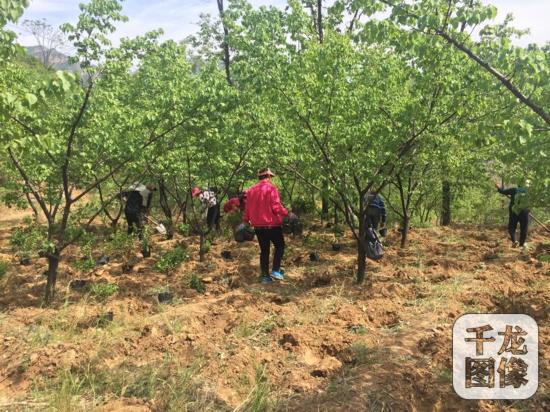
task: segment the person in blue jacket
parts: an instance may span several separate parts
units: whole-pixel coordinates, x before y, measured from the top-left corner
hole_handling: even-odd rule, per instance
[[[381,236],[386,237],[386,230],[385,226],[386,222],[386,213],[385,204],[383,199],[378,192],[368,192],[365,198],[365,201],[367,205],[366,216],[366,226],[374,229],[378,229],[379,224],[381,228],[380,231]]]

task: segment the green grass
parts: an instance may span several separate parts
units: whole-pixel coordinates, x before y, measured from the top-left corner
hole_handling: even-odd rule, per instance
[[[190,279],[189,282],[189,286],[190,288],[195,290],[200,293],[204,293],[206,289],[202,279],[195,274],[193,274]]]
[[[191,410],[210,411],[227,410],[198,385],[196,376],[202,367],[200,358],[187,366],[172,359],[170,355],[166,355],[163,360],[139,366],[125,362],[112,369],[98,367],[99,362],[89,363],[80,367],[62,370],[53,378],[39,378],[34,384],[33,393],[36,398],[45,401],[51,410],[60,411],[67,411],[90,410],[93,406],[115,397],[134,397],[154,402],[158,410],[169,411],[182,411]]]
[[[267,412],[276,410],[277,406],[277,401],[272,394],[272,389],[265,373],[265,366],[262,367],[258,366],[255,369],[255,381],[253,386],[250,390],[244,402],[235,409],[234,412]]]
[[[183,245],[178,245],[173,249],[163,254],[155,264],[154,268],[157,270],[165,273],[175,269],[183,262],[188,259],[188,253],[187,248]]]
[[[9,268],[9,263],[6,261],[2,259],[0,259],[0,278],[2,278],[7,272],[8,266]]]
[[[105,300],[110,297],[114,295],[118,292],[118,285],[109,283],[96,283],[98,284],[93,284],[88,287],[88,291],[90,295],[97,298],[101,300]]]

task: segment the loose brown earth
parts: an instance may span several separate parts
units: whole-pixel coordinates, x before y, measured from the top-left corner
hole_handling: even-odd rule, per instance
[[[255,243],[238,244],[223,239],[213,246],[204,263],[197,262],[197,239],[186,238],[192,258],[171,274],[156,273],[152,268],[161,253],[183,239],[164,241],[156,237],[152,258],[139,260],[132,273],[123,275],[118,260],[81,274],[71,264],[79,253],[71,249],[61,265],[57,301],[51,308],[41,308],[46,260],[34,259],[31,266],[20,266],[9,247],[9,235],[22,216],[4,211],[0,215],[0,257],[12,262],[0,285],[0,410],[53,410],[146,411],[179,410],[410,411],[539,411],[550,410],[550,263],[539,261],[541,255],[550,255],[550,240],[541,232],[533,230],[529,254],[510,248],[504,228],[463,226],[412,230],[409,248],[398,249],[398,232],[389,232],[385,258],[379,263],[369,262],[368,270],[373,282],[372,289],[354,284],[355,253],[352,238],[342,239],[343,251],[332,252],[333,234],[312,227],[305,239],[288,238],[285,258],[288,281],[266,286],[257,283],[257,247]],[[540,382],[537,394],[529,400],[512,402],[464,401],[452,389],[451,336],[453,321],[462,314],[471,312],[526,313],[534,317],[539,325]],[[84,279],[92,283],[108,282],[118,284],[118,294],[103,301],[69,288],[71,279]],[[172,304],[162,305],[157,302],[157,293],[167,286],[176,298]],[[201,294],[189,286],[192,273],[203,279],[206,292]],[[98,316],[112,310],[113,322],[98,322]],[[309,251],[318,251],[321,261],[309,262]],[[231,250],[235,260],[223,260],[221,250]]]

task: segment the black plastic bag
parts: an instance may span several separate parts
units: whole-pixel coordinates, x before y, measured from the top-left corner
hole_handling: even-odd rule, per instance
[[[367,257],[372,260],[376,261],[381,259],[384,254],[384,250],[382,245],[374,229],[370,227],[366,229]]]
[[[240,223],[242,224],[237,225],[234,230],[234,240],[237,242],[241,243],[242,242],[255,240],[254,239],[255,234],[253,229],[248,225],[244,223]]]
[[[300,236],[303,232],[303,225],[300,221],[300,219],[293,213],[283,219],[283,225],[282,229],[284,234],[291,234],[295,236]]]

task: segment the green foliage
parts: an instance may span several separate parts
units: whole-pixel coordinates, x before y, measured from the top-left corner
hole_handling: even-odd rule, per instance
[[[120,230],[113,233],[110,238],[108,242],[107,241],[104,247],[104,250],[106,254],[112,257],[116,257],[127,258],[131,254],[134,249],[136,240],[134,236],[129,235],[125,232]]]
[[[189,282],[189,286],[190,288],[195,290],[200,293],[204,293],[205,291],[205,287],[200,277],[199,277],[195,274],[193,274],[190,279]]]
[[[308,198],[304,197],[299,197],[292,200],[292,211],[299,216],[301,215],[308,214],[315,212],[315,203],[311,197]]]
[[[254,385],[249,395],[243,404],[238,409],[243,411],[252,412],[262,412],[275,410],[276,402],[271,396],[271,386],[265,374],[265,366],[255,366],[255,380]]]
[[[164,253],[155,264],[154,268],[162,272],[167,272],[176,269],[183,262],[188,259],[188,252],[186,246],[182,244],[179,244],[171,250]]]
[[[13,232],[10,238],[10,243],[17,256],[23,257],[27,257],[39,252],[51,251],[52,245],[47,240],[47,235],[45,230],[43,227],[32,224],[30,225],[16,228]]]
[[[74,264],[75,268],[76,268],[82,272],[87,272],[95,267],[95,261],[92,255],[96,241],[92,234],[85,234],[80,240],[80,250],[82,257],[76,260]]]
[[[181,223],[177,225],[176,229],[180,235],[184,236],[188,236],[189,234],[189,225],[185,223]]]
[[[118,285],[109,283],[94,283],[96,284],[91,284],[88,288],[90,295],[95,297],[101,300],[104,300],[114,295],[118,292]]]

